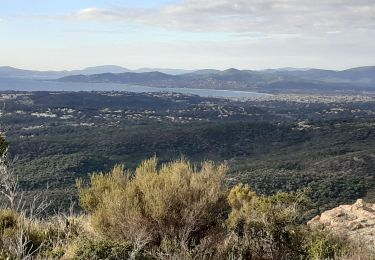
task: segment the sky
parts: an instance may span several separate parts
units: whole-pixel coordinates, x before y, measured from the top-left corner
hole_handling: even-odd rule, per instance
[[[216,68],[261,69],[287,67],[337,69],[343,69],[360,66],[375,65],[375,0],[152,0],[108,0],[104,1],[92,0],[0,0],[0,66],[10,66],[38,70],[67,70],[100,65],[118,65],[132,69],[139,68],[168,68],[191,69]]]

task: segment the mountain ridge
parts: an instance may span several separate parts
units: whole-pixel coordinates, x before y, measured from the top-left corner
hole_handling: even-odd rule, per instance
[[[111,65],[105,65],[103,66],[89,67],[81,70],[65,71],[35,71],[19,69],[7,66],[0,67],[0,78],[26,78],[48,80],[55,80],[61,82],[90,83],[113,83],[139,85],[164,88],[190,88],[253,91],[269,93],[288,93],[311,92],[316,93],[327,92],[334,93],[338,92],[353,93],[375,91],[375,66],[358,67],[344,70],[304,69],[287,68],[259,70],[240,70],[235,68],[231,68],[224,70],[208,69],[193,71],[169,69],[146,69],[130,70],[119,66]]]
[[[340,71],[315,69],[303,70],[279,70],[273,71],[265,70],[261,71],[247,70],[240,70],[233,68],[222,70],[201,70],[190,73],[176,75],[172,75],[164,73],[149,72],[137,73],[132,72],[118,73],[110,73],[90,75],[74,75],[58,79],[58,81],[65,82],[94,83],[113,83],[142,85],[153,87],[184,88],[192,88],[215,89],[237,90],[267,92],[341,92],[354,93],[366,91],[375,91],[375,66],[371,67],[363,67]]]
[[[120,66],[114,65],[102,65],[96,66],[87,67],[83,69],[71,70],[60,70],[62,71],[54,70],[36,70],[22,69],[9,66],[0,66],[0,77],[17,78],[23,78],[46,79],[57,79],[63,77],[75,75],[90,75],[108,73],[123,73],[127,72],[138,73],[153,72],[155,71],[173,75],[178,75],[186,73],[190,73],[194,70],[173,69],[155,68],[142,68],[133,70],[125,68]]]

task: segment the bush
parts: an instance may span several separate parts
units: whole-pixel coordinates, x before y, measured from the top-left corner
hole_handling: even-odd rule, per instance
[[[224,219],[227,206],[225,202],[226,192],[224,181],[224,176],[227,170],[225,165],[216,166],[211,162],[204,162],[199,169],[183,159],[161,166],[158,170],[156,157],[140,163],[134,174],[125,171],[119,166],[115,167],[112,172],[105,174],[101,173],[92,175],[89,186],[84,186],[80,180],[78,186],[81,204],[88,211],[92,213],[92,222],[95,229],[110,238],[130,240],[134,243],[146,244],[150,242],[154,244],[160,244],[163,239],[175,239],[188,246],[193,242],[198,242]]]
[[[372,253],[323,231],[311,230],[302,223],[309,204],[305,191],[288,193],[280,192],[270,196],[259,196],[246,185],[240,184],[232,188],[228,194],[223,180],[228,167],[208,162],[195,166],[183,159],[158,166],[156,157],[142,162],[134,172],[127,171],[121,166],[116,166],[110,173],[96,173],[91,176],[89,185],[85,185],[81,179],[77,181],[81,205],[91,214],[77,217],[59,215],[48,219],[28,218],[24,211],[18,213],[9,209],[0,209],[0,259],[114,259],[253,259],[258,260],[285,259],[335,259],[359,255],[364,259],[375,259]]]
[[[0,212],[0,259],[12,259],[15,252],[11,252],[10,247],[10,246],[15,238],[17,233],[17,229],[19,224],[19,217],[18,213],[11,209],[1,209]]]
[[[77,240],[85,238],[92,235],[89,229],[87,216],[82,215],[80,216],[69,216],[57,215],[45,221],[44,221],[38,225],[40,229],[44,230],[44,238],[43,243],[40,249],[37,253],[40,259],[70,259],[73,257],[66,258],[62,258],[67,252],[70,253],[68,249],[71,249]]]
[[[6,151],[8,146],[8,142],[6,141],[2,135],[0,135],[0,156],[2,156]]]
[[[304,225],[300,225],[302,214],[308,204],[307,198],[304,192],[288,193],[278,193],[274,195],[266,197],[260,197],[247,186],[240,184],[232,189],[228,197],[228,202],[232,209],[228,219],[228,227],[233,230],[234,234],[228,242],[233,248],[231,253],[243,258],[258,259],[299,259],[305,256],[305,243],[306,245]]]
[[[345,239],[341,237],[336,236],[326,231],[318,230],[313,230],[309,234],[308,239],[310,240],[308,250],[309,259],[313,260],[328,259],[335,259],[338,257],[344,256],[350,253],[350,242]]]
[[[132,251],[132,247],[130,243],[121,242],[116,242],[108,240],[92,240],[84,239],[86,240],[79,241],[74,252],[72,259],[77,260],[85,260],[89,259],[94,260],[116,260],[129,259],[130,255]]]
[[[66,247],[65,249],[62,245],[59,245],[55,246],[49,247],[39,253],[38,255],[40,259],[50,259],[48,260],[57,259],[63,259],[63,257],[66,252]]]
[[[11,209],[3,209],[1,210],[0,211],[0,229],[1,235],[7,229],[11,228],[11,229],[16,227],[18,222],[18,217],[19,219],[18,213]]]
[[[141,163],[134,173],[127,171],[121,166],[116,166],[111,172],[93,174],[87,186],[81,181],[77,182],[81,204],[91,215],[91,222],[95,230],[107,239],[96,241],[88,241],[89,245],[82,247],[77,255],[83,257],[78,259],[101,257],[105,259],[117,259],[111,257],[113,249],[119,247],[118,241],[130,241],[132,253],[146,250],[158,259],[316,259],[322,259],[344,254],[344,242],[340,245],[332,237],[311,235],[309,229],[302,223],[310,205],[306,190],[288,193],[280,192],[270,196],[259,196],[246,185],[240,184],[232,188],[228,195],[224,183],[224,177],[227,170],[225,165],[217,166],[210,162],[203,163],[198,169],[185,160],[180,160],[158,167],[156,157]],[[129,250],[120,252],[129,254]]]
[[[41,246],[48,240],[48,230],[38,222],[33,220],[28,219],[24,216],[17,213],[13,210],[9,209],[4,209],[0,211],[0,224],[1,238],[0,236],[1,243],[9,254],[33,254],[42,247]],[[18,243],[18,246],[22,246],[23,252],[10,252],[13,247]]]
[[[78,220],[72,218],[63,222],[61,217],[42,220],[33,218],[28,218],[22,213],[19,214],[12,210],[8,209],[0,210],[0,259],[7,259],[4,257],[2,258],[1,254],[11,256],[14,258],[23,258],[28,259],[37,255],[42,256],[42,259],[58,259],[57,256],[62,255],[62,248],[59,248],[62,244],[67,243],[74,239],[78,236],[78,232],[83,235],[82,229]]]
[[[10,260],[15,258],[8,252],[3,249],[0,249],[0,259],[3,260]]]
[[[82,179],[77,179],[77,184],[81,206],[89,212],[91,213],[95,211],[102,202],[105,194],[116,190],[120,190],[127,185],[127,183],[129,180],[129,173],[124,171],[123,165],[118,165],[113,168],[110,174],[100,173],[94,173],[90,178],[90,188],[86,188],[84,187]]]

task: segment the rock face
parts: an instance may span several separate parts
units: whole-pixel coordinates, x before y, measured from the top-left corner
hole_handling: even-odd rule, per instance
[[[358,241],[367,245],[371,248],[375,248],[375,204],[367,203],[360,199],[352,205],[342,205],[338,207],[331,210],[326,211],[319,216],[317,216],[308,222],[308,225],[313,226],[318,225],[322,225],[336,233],[344,235],[351,239]]]

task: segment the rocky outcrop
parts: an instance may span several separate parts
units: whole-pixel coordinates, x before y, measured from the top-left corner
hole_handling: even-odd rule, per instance
[[[326,211],[319,216],[317,216],[308,222],[308,225],[313,226],[322,225],[326,228],[338,234],[341,234],[349,238],[359,242],[365,244],[371,248],[375,248],[375,204],[367,203],[361,199],[359,199],[352,205],[342,205],[338,207],[331,210]]]

